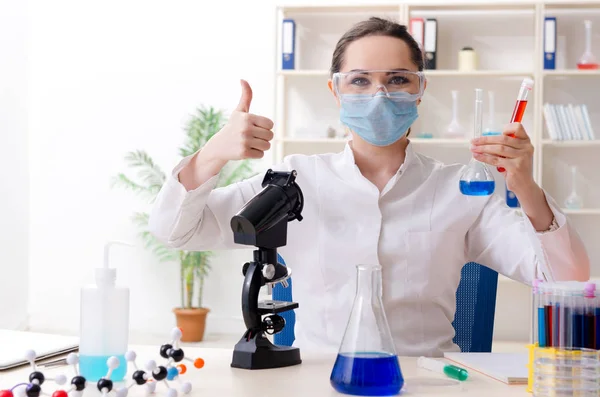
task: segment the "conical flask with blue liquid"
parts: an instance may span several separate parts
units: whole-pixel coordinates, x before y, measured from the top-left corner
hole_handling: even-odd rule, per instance
[[[459,188],[463,195],[478,196],[487,196],[492,194],[495,189],[495,180],[493,175],[485,163],[472,158],[467,166],[463,171],[460,177]],[[474,128],[474,135],[476,138],[482,136],[483,89],[476,89]]]
[[[357,289],[351,313],[330,379],[331,384],[336,391],[345,394],[363,396],[388,396],[398,394],[403,386],[404,380],[387,320],[384,310],[382,298],[382,277],[380,265],[357,265]]]

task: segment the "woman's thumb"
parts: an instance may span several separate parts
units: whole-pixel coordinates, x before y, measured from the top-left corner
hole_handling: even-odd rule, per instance
[[[252,99],[252,90],[248,82],[244,80],[240,80],[241,85],[242,89],[242,94],[238,105],[236,109],[238,111],[248,113]]]

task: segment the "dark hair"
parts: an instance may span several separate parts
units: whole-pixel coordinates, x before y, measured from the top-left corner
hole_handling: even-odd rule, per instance
[[[354,41],[367,36],[385,36],[394,37],[404,41],[410,49],[411,53],[411,59],[417,66],[419,71],[424,70],[424,63],[423,52],[416,41],[408,31],[406,26],[395,22],[377,17],[371,17],[370,19],[357,23],[341,37],[337,44],[333,53],[332,61],[330,71],[331,74],[339,72],[342,66],[347,46]]]

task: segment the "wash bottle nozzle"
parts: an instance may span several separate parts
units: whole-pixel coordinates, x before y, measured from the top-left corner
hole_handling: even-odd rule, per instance
[[[464,381],[468,379],[468,372],[467,370],[454,365],[444,363],[444,362],[422,356],[420,356],[417,362],[418,367],[442,374],[444,374],[449,377],[460,381]]]
[[[116,269],[110,267],[110,250],[113,245],[121,245],[133,247],[134,245],[130,243],[119,241],[110,241],[105,244],[104,249],[104,263],[103,267],[95,269],[95,277],[97,285],[114,285],[116,281]]]

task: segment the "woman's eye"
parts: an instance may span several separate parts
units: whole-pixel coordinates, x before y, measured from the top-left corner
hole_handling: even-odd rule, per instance
[[[408,80],[406,77],[400,76],[395,76],[390,79],[390,84],[401,85],[401,84],[405,84],[409,81]]]
[[[363,86],[369,83],[368,79],[364,78],[357,77],[357,78],[352,79],[351,82],[352,85],[356,85]]]

